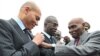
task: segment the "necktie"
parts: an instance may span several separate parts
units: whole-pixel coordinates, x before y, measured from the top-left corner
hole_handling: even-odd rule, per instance
[[[26,29],[24,29],[25,34],[30,38],[28,39],[33,39],[33,36],[30,30]]]
[[[51,43],[55,43],[53,36],[51,36],[50,39]]]
[[[53,36],[50,37],[51,43],[51,44],[55,44],[56,43]],[[54,52],[55,48],[54,47],[51,48]]]
[[[79,38],[77,39],[75,39],[74,44],[74,45],[78,46],[79,42]]]

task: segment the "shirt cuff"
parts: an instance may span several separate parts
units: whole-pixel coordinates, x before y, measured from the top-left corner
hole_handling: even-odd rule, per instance
[[[53,48],[54,46],[55,48],[56,44],[51,44]]]

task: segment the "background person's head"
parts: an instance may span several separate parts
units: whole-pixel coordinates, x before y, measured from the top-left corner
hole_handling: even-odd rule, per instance
[[[31,1],[29,1],[25,3],[21,6],[20,11],[18,17],[21,19],[27,29],[28,28],[30,30],[34,27],[36,26],[34,25],[38,25],[38,21],[40,20],[41,12],[37,5],[33,2]]]
[[[85,22],[84,25],[86,31],[88,31],[90,28],[90,24],[87,22]]]
[[[45,19],[44,24],[44,31],[50,35],[53,36],[54,35],[56,31],[58,26],[58,22],[55,16],[49,16]]]
[[[74,18],[69,22],[68,26],[69,32],[72,36],[72,37],[76,39],[80,37],[83,33],[85,30],[84,24],[84,20],[81,18]]]
[[[65,45],[69,43],[70,41],[70,37],[66,36],[64,36],[64,39]]]
[[[58,30],[54,33],[56,34],[54,35],[57,40],[60,40],[62,36],[61,37],[61,32],[62,31]]]

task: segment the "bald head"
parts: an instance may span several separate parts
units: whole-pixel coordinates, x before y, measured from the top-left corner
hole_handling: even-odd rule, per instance
[[[37,24],[38,26],[38,21],[39,21],[41,16],[41,12],[39,8],[34,2],[30,1],[29,1],[25,3],[21,6],[20,11],[18,16],[20,20],[21,18],[21,20],[27,29],[28,28],[30,30],[36,26]]]
[[[76,23],[81,24],[85,22],[82,18],[73,18],[69,23],[69,24]]]
[[[32,10],[37,12],[41,14],[41,12],[37,5],[32,1],[29,1],[25,3],[21,6],[20,11],[23,11],[24,8],[29,8],[29,10]]]

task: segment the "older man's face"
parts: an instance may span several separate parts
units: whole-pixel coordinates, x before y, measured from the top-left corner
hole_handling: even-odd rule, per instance
[[[78,21],[71,21],[68,26],[69,32],[72,36],[72,37],[76,39],[76,38],[80,37],[80,36],[83,32],[84,31],[84,27],[82,23]]]

